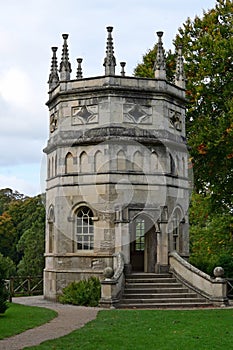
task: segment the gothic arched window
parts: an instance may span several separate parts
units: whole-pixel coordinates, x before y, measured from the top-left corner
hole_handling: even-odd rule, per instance
[[[70,152],[66,155],[65,162],[65,173],[67,174],[73,172],[73,157],[71,153]]]
[[[103,170],[103,162],[104,164],[102,154],[100,151],[97,151],[94,156],[94,171],[97,172]]]
[[[92,250],[94,247],[94,232],[93,217],[93,213],[91,209],[85,206],[83,206],[77,211],[76,220],[76,229],[77,249],[80,250]]]
[[[117,170],[120,171],[125,171],[126,169],[126,160],[125,153],[123,151],[119,151],[117,154]]]
[[[85,151],[83,151],[80,155],[80,171],[81,173],[85,173],[89,172],[88,156],[87,155]]]
[[[143,160],[142,155],[140,151],[136,151],[133,156],[133,170],[142,171],[143,167]]]
[[[179,252],[182,248],[181,240],[182,238],[182,226],[183,220],[181,220],[182,218],[181,213],[179,209],[176,209],[173,214],[172,217],[172,250],[177,251]]]

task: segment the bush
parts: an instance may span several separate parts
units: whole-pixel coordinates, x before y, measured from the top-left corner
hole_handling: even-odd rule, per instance
[[[7,304],[8,294],[6,290],[4,280],[2,271],[0,269],[0,314],[3,314],[6,310],[8,308]]]
[[[223,267],[224,271],[225,272],[224,277],[233,279],[233,259],[232,255],[228,254],[223,254],[225,255],[220,255],[218,263],[218,267],[219,266]]]
[[[98,306],[101,294],[101,285],[99,279],[93,276],[86,280],[82,280],[78,282],[71,282],[68,286],[63,289],[63,294],[59,297],[59,301],[64,304],[66,303],[75,305],[88,306],[95,307],[93,306]]]

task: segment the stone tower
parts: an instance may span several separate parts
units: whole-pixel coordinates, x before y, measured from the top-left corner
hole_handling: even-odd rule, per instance
[[[44,296],[53,300],[70,281],[83,279],[95,274],[101,278],[105,266],[113,266],[113,254],[119,252],[124,255],[125,271],[163,272],[168,270],[168,253],[175,250],[183,257],[188,257],[189,251],[188,223],[187,210],[189,202],[189,186],[187,166],[188,156],[185,135],[185,80],[181,48],[178,47],[175,83],[168,82],[166,78],[166,66],[162,41],[163,32],[157,32],[158,38],[157,58],[154,67],[155,79],[150,79],[127,76],[125,72],[125,62],[120,63],[120,73],[116,74],[116,61],[113,44],[112,27],[107,27],[107,37],[106,54],[104,61],[104,75],[95,77],[83,77],[81,57],[77,59],[76,79],[71,78],[71,67],[68,48],[68,34],[63,34],[62,58],[58,69],[57,47],[52,47],[52,62],[49,80],[49,99],[47,103],[50,117],[50,131],[48,143],[44,151],[47,155],[48,164],[46,202],[47,213],[46,226],[46,265],[44,273]]]

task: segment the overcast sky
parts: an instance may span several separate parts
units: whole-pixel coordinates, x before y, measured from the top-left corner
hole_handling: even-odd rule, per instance
[[[103,61],[105,55],[106,33],[106,26],[110,25],[114,27],[113,33],[115,54],[118,64],[116,72],[120,72],[119,61],[127,61],[126,70],[127,75],[132,75],[134,68],[141,60],[143,54],[157,42],[155,32],[161,30],[165,32],[163,38],[165,49],[174,49],[172,42],[179,28],[189,16],[192,20],[197,15],[202,17],[203,11],[215,7],[215,0],[114,0],[0,0],[1,19],[0,24],[0,145],[1,152],[0,161],[0,188],[9,187],[27,195],[33,196],[40,193],[44,190],[44,182],[43,169],[45,169],[45,158],[42,151],[47,142],[48,130],[48,112],[45,103],[47,99],[47,82],[50,70],[51,60],[51,46],[59,46],[58,57],[60,62],[62,43],[61,33],[69,33],[68,39],[73,78],[76,73],[76,57],[83,57],[83,73],[85,77],[100,75],[104,74]]]

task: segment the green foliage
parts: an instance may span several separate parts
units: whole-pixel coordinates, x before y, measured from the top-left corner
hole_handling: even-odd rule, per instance
[[[231,214],[223,211],[213,212],[212,207],[211,196],[205,196],[201,194],[193,194],[190,210],[189,220],[190,218],[190,249],[191,251],[190,262],[206,273],[212,275],[214,267],[221,266],[224,268],[226,277],[233,278],[233,218]]]
[[[154,65],[156,57],[157,51],[157,44],[145,54],[142,59],[142,63],[139,63],[135,69],[134,70],[134,75],[140,77],[154,78]],[[168,81],[173,81],[174,79],[175,69],[176,65],[175,60],[175,56],[169,49],[169,51],[165,53],[166,65],[166,72]]]
[[[45,221],[45,208],[44,208],[42,195],[37,196],[30,198],[9,189],[0,190],[0,252],[4,257],[9,259],[9,267],[13,267],[10,261],[13,261],[14,265],[18,265],[18,273],[25,275],[41,275],[44,267],[44,243]],[[0,255],[0,264],[2,259]]]
[[[23,256],[18,265],[18,274],[21,276],[38,276],[43,274],[44,262],[45,230],[45,226],[44,215],[39,215],[38,220],[33,223],[30,228],[25,231],[20,238],[17,244],[17,248],[18,252],[23,253]]]
[[[28,306],[18,304],[10,303],[6,313],[0,316],[1,329],[0,334],[0,339],[2,339],[18,334],[27,330],[41,325],[48,322],[58,315],[56,312],[47,308]]]
[[[187,96],[188,100],[187,123],[187,132],[189,145],[191,146],[191,154],[193,158],[195,183],[196,190],[205,193],[211,193],[214,206],[221,207],[224,205],[232,208],[233,163],[233,97],[232,90],[233,68],[232,52],[233,48],[233,3],[229,0],[217,0],[214,8],[204,13],[202,18],[196,17],[193,22],[189,18],[184,24],[176,38],[176,44],[182,43],[185,60],[185,66],[187,78]]]
[[[20,194],[20,193],[16,191],[14,192],[13,190],[9,188],[4,188],[6,189],[0,189],[0,215],[2,215],[4,211],[6,211],[9,205],[12,201],[21,200],[24,198],[27,198],[22,194]]]
[[[59,301],[62,303],[74,304],[75,305],[90,306],[95,307],[93,306],[98,306],[101,294],[101,285],[99,279],[93,276],[86,280],[82,280],[78,282],[71,282],[68,286],[63,289],[63,294],[59,297]]]
[[[6,211],[0,217],[0,253],[11,258],[12,259],[16,258],[15,246],[16,236],[17,235],[15,226],[12,218],[10,214]]]
[[[0,268],[0,314],[2,314],[6,311],[8,306],[7,305],[8,294],[5,287],[5,283],[4,281],[5,277],[3,272]]]
[[[5,279],[9,279],[10,277],[15,275],[16,273],[16,266],[12,260],[8,257],[4,257],[0,252],[0,270],[4,272],[3,273]]]

